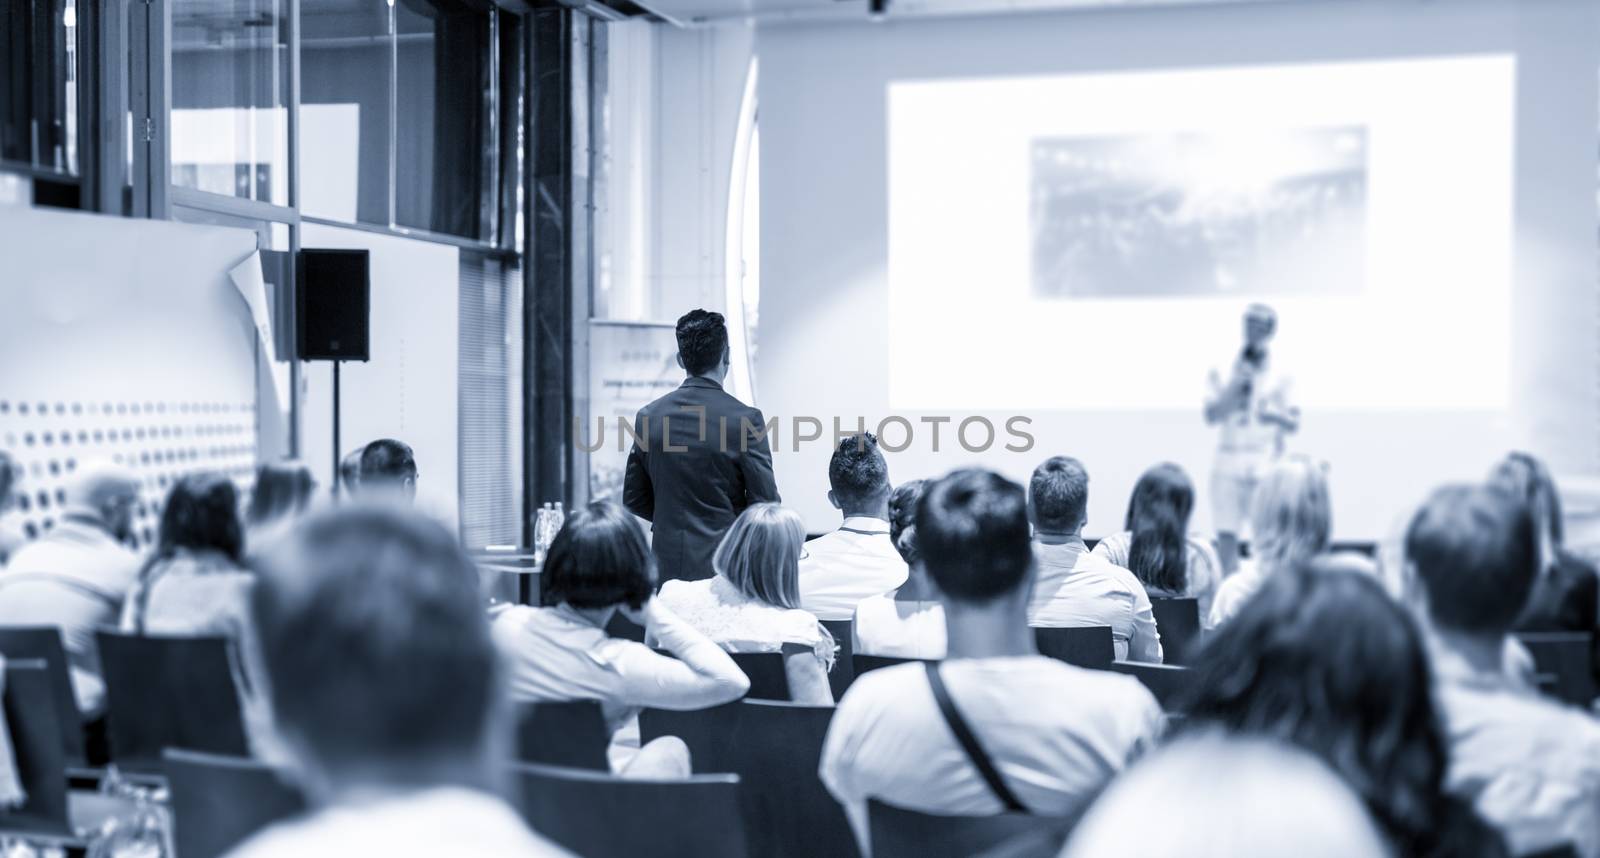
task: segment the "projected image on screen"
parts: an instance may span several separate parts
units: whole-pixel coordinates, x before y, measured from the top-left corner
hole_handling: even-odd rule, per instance
[[[1033,293],[1040,298],[1273,295],[1340,295],[1362,291],[1366,252],[1367,130],[1362,125],[1251,130],[1228,133],[1175,132],[1091,137],[1040,137],[1032,140],[1030,186]]]

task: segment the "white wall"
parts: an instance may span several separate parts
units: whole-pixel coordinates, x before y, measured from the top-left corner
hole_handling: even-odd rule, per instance
[[[341,454],[380,437],[394,437],[412,446],[419,467],[418,505],[455,527],[458,521],[459,487],[458,378],[459,252],[452,246],[345,228],[305,223],[301,237],[302,247],[368,249],[371,254],[370,362],[341,364]],[[331,363],[303,363],[302,457],[313,468],[322,486],[333,485]]]
[[[892,80],[1044,74],[1506,52],[1516,55],[1515,224],[1510,408],[1502,412],[1330,412],[1309,414],[1296,447],[1331,461],[1337,537],[1364,540],[1382,535],[1408,502],[1438,480],[1477,477],[1509,446],[1528,446],[1564,476],[1600,472],[1600,379],[1596,358],[1595,191],[1600,9],[1585,0],[1463,0],[1446,4],[1301,3],[1127,10],[984,18],[899,20],[876,24],[771,25],[758,30],[762,147],[762,347],[757,383],[767,415],[883,418],[888,403],[887,172],[886,86]],[[1031,414],[1038,444],[1030,453],[970,455],[946,442],[938,455],[921,446],[890,458],[893,479],[933,476],[963,464],[982,463],[1020,479],[1043,457],[1062,452],[1082,457],[1093,475],[1089,534],[1117,529],[1133,481],[1144,467],[1164,458],[1180,462],[1203,488],[1214,438],[1201,424],[1198,383],[1194,409],[1131,413],[1057,411]],[[825,501],[827,444],[789,453],[787,439],[775,459],[780,490],[816,531],[838,520]],[[1006,337],[1006,331],[984,330],[971,342],[950,344],[971,353],[971,372],[1005,373],[1006,366],[984,364],[983,337]],[[1212,356],[1167,355],[1174,372],[1201,377]],[[1414,325],[1450,324],[1447,305]],[[1351,330],[1348,347],[1361,349],[1361,330]],[[1065,392],[1075,381],[1068,365],[1060,377]],[[1206,526],[1210,514],[1203,501],[1196,525]],[[974,301],[982,300],[983,283],[973,283]]]

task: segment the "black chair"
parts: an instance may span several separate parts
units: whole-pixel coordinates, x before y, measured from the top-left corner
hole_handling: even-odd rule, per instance
[[[170,789],[175,853],[186,858],[219,858],[252,835],[274,823],[295,816],[307,808],[300,791],[285,783],[271,766],[249,759],[170,749],[164,753],[164,765]]]
[[[855,674],[858,678],[864,674],[879,669],[907,663],[920,663],[922,660],[883,656],[853,654],[852,659]]]
[[[1187,706],[1192,678],[1189,668],[1183,666],[1123,661],[1114,661],[1110,666],[1110,670],[1136,677],[1152,694],[1167,713],[1182,713]]]
[[[1523,632],[1516,635],[1532,656],[1538,672],[1552,678],[1547,684],[1541,682],[1541,687],[1549,693],[1568,703],[1587,708],[1599,694],[1593,671],[1592,635],[1585,632]]]
[[[51,684],[56,714],[60,724],[66,765],[72,769],[89,766],[81,717],[72,685],[69,666],[60,629],[54,626],[0,626],[0,653],[9,659],[39,660],[44,663]]]
[[[96,633],[106,691],[108,726],[113,758],[119,768],[139,774],[160,774],[164,749],[175,748],[244,757],[250,753],[231,667],[230,641],[218,637],[140,636],[101,631]]]
[[[1198,600],[1193,598],[1155,598],[1151,600],[1153,616],[1156,622],[1161,641],[1165,664],[1188,665],[1201,642],[1201,625]]]
[[[967,858],[1021,838],[1038,835],[1052,842],[1058,851],[1070,827],[1070,822],[1057,818],[1015,813],[986,816],[943,816],[912,811],[871,799],[868,803],[869,827],[873,858]]]
[[[815,707],[786,702],[748,699],[741,702],[692,712],[645,711],[640,715],[641,740],[647,742],[664,735],[675,735],[688,745],[696,771],[732,771],[740,776],[742,784],[741,804],[752,856],[855,856],[857,847],[842,809],[817,779],[823,741],[834,710],[830,707]]]
[[[835,665],[829,675],[829,680],[835,702],[840,700],[853,681],[855,676],[852,658],[853,652],[853,623],[849,620],[821,620],[821,624],[832,636],[837,645]]]
[[[733,659],[750,680],[750,689],[746,696],[757,699],[787,701],[791,699],[789,684],[783,655],[779,653],[731,653]]]
[[[1115,657],[1112,629],[1108,626],[1068,628],[1034,628],[1036,644],[1041,654],[1081,667],[1097,669],[1108,669]]]
[[[76,834],[69,806],[65,758],[63,752],[62,723],[57,714],[57,701],[47,664],[37,659],[8,659],[5,666],[3,705],[21,785],[27,797],[21,806],[8,809],[0,808],[0,833],[57,840],[72,839]]]
[[[702,775],[679,781],[629,780],[594,772],[520,763],[511,769],[521,814],[537,832],[584,858],[638,858],[646,855],[664,858],[743,858],[748,854],[739,809],[741,788],[738,776],[728,774]]]
[[[608,635],[641,643],[645,641],[645,629],[617,611],[604,629]]]
[[[593,700],[518,704],[517,761],[609,772],[607,752],[610,736],[600,703]]]

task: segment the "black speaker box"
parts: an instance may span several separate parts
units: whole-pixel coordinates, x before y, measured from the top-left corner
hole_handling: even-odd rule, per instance
[[[370,269],[369,251],[363,250],[328,249],[301,249],[296,260],[296,275],[298,350],[300,360],[369,361]]]

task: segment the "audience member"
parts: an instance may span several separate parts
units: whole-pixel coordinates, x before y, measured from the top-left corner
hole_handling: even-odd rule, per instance
[[[663,584],[657,601],[730,652],[783,652],[793,701],[828,706],[833,700],[826,673],[833,667],[836,645],[815,616],[799,607],[798,562],[805,537],[799,514],[773,503],[760,503],[744,510],[723,539],[713,559],[714,577],[698,581],[672,580]],[[647,628],[647,643],[664,640],[654,628]]]
[[[1490,481],[1522,501],[1533,520],[1539,551],[1539,573],[1529,602],[1517,624],[1517,629],[1524,631],[1574,631],[1594,633],[1597,626],[1597,610],[1600,606],[1600,580],[1593,565],[1565,549],[1562,505],[1555,481],[1543,463],[1528,453],[1512,453],[1500,462],[1491,473]]]
[[[1587,858],[1600,855],[1600,724],[1584,712],[1540,697],[1504,670],[1508,634],[1523,612],[1540,570],[1539,534],[1521,499],[1493,486],[1450,486],[1435,491],[1415,515],[1406,533],[1405,554],[1417,601],[1427,623],[1437,679],[1436,694],[1450,744],[1449,790],[1472,802],[1483,816],[1502,830],[1515,854],[1528,854],[1566,845]]]
[[[353,495],[359,492],[361,461],[365,450],[364,446],[348,452],[341,460],[337,477],[340,491],[346,495]]]
[[[889,535],[888,502],[891,490],[886,462],[872,433],[863,433],[844,438],[833,453],[829,468],[829,502],[845,516],[839,529],[807,542],[800,564],[800,606],[823,620],[850,620],[862,599],[891,591],[907,581],[908,568]]]
[[[676,738],[660,738],[639,749],[637,714],[641,708],[698,709],[734,701],[748,692],[749,681],[727,653],[713,641],[677,617],[654,598],[654,564],[643,534],[631,515],[615,504],[595,503],[573,513],[552,542],[541,577],[543,607],[517,606],[502,610],[492,624],[493,637],[508,666],[511,698],[524,701],[598,700],[613,734],[613,770],[630,777],[687,777],[691,771],[686,747]],[[651,630],[660,646],[676,657],[663,656],[643,644],[609,636],[605,626],[618,611]]]
[[[1298,573],[1272,576],[1238,614],[1208,641],[1192,673],[1194,693],[1185,728],[1221,730],[1282,740],[1321,758],[1362,799],[1392,846],[1391,854],[1414,856],[1496,856],[1506,854],[1497,834],[1464,804],[1443,792],[1449,753],[1434,709],[1427,652],[1414,620],[1386,594],[1371,572],[1340,557],[1322,556]]]
[[[249,544],[255,549],[280,536],[292,523],[309,510],[316,485],[309,466],[297,460],[285,460],[280,462],[263,464],[258,467],[245,518]]]
[[[1136,484],[1130,500],[1123,531],[1108,536],[1097,543],[1093,551],[1118,566],[1128,569],[1142,582],[1150,598],[1196,598],[1202,624],[1209,625],[1215,594],[1222,580],[1222,566],[1215,549],[1209,541],[1190,534],[1188,529],[1195,496],[1191,480],[1179,465],[1164,462],[1145,471]]]
[[[1251,529],[1251,562],[1242,565],[1239,571],[1224,581],[1218,591],[1209,620],[1209,627],[1219,626],[1236,614],[1270,576],[1298,568],[1327,547],[1331,525],[1331,509],[1326,479],[1323,467],[1304,455],[1289,455],[1275,461],[1262,473],[1253,498]]]
[[[753,504],[780,501],[773,475],[766,423],[759,409],[747,406],[722,389],[729,367],[730,353],[727,327],[721,314],[696,308],[677,321],[678,362],[688,376],[681,386],[643,407],[636,415],[633,445],[627,461],[624,480],[624,502],[629,511],[652,523],[652,548],[662,580],[698,580],[712,577],[714,556],[725,533],[740,514]]]
[[[562,850],[529,831],[513,809],[499,797],[499,767],[510,757],[510,723],[494,645],[478,593],[476,569],[445,528],[410,511],[350,506],[310,517],[258,562],[259,578],[252,602],[279,728],[295,762],[290,771],[312,805],[304,816],[272,826],[232,852],[233,858],[304,858],[363,855],[492,857],[565,855]]]
[[[1164,718],[1154,699],[1136,679],[1116,673],[1083,669],[1038,655],[1025,618],[1033,566],[1025,490],[989,471],[959,470],[929,485],[920,500],[916,517],[918,551],[943,600],[948,626],[948,655],[943,663],[905,664],[859,676],[840,704],[826,738],[819,774],[826,787],[844,807],[864,851],[868,848],[866,801],[871,798],[920,812],[981,815],[1009,810],[1064,817],[1076,814],[1109,780],[1158,737]],[[952,730],[959,719],[975,737],[975,745],[965,749]]]
[[[26,542],[26,537],[10,514],[14,506],[16,485],[20,482],[21,468],[7,451],[0,450],[0,569],[6,565],[10,556]]]
[[[376,440],[366,445],[362,452],[359,471],[360,475],[358,484],[360,496],[370,498],[399,498],[411,503],[416,496],[419,473],[412,448],[399,440],[385,438]]]
[[[1134,766],[1108,789],[1073,831],[1061,858],[1105,858],[1110,855],[1148,858],[1383,858],[1392,855],[1357,796],[1316,758],[1293,747],[1261,740],[1206,736],[1177,741]]]
[[[14,553],[0,580],[0,625],[52,625],[61,628],[77,701],[86,719],[102,710],[104,692],[94,631],[116,625],[126,598],[138,577],[140,559],[127,545],[140,486],[137,476],[120,465],[92,463],[81,465],[66,487],[66,503],[54,527]]]
[[[122,629],[139,634],[221,636],[236,646],[235,679],[254,755],[274,759],[280,753],[272,738],[270,713],[262,696],[260,656],[249,615],[249,600],[255,577],[244,566],[245,535],[238,517],[238,496],[234,483],[224,476],[203,473],[183,477],[171,487],[163,507],[157,544],[144,564],[123,610]]]
[[[1128,571],[1089,551],[1081,535],[1087,518],[1089,476],[1080,461],[1069,457],[1056,456],[1039,465],[1032,474],[1028,495],[1028,509],[1033,528],[1036,575],[1026,617],[1030,626],[1051,628],[1109,626],[1112,631],[1115,654],[1117,659],[1160,663],[1164,657],[1149,598],[1142,583]]]
[[[945,657],[947,642],[945,614],[936,589],[920,559],[916,544],[915,511],[925,486],[924,480],[914,480],[897,487],[888,500],[889,536],[909,570],[906,582],[895,590],[866,598],[857,605],[852,625],[853,651],[858,654],[912,659],[939,660]]]

